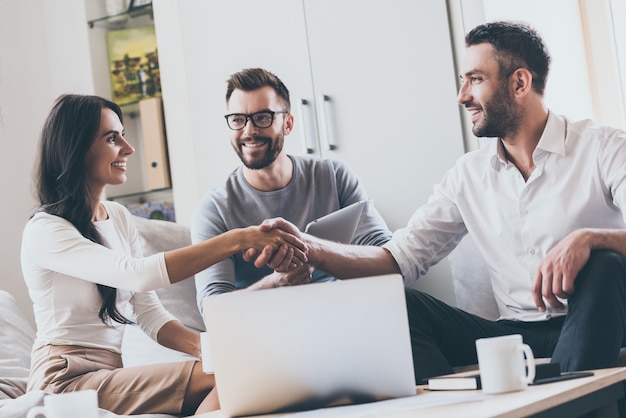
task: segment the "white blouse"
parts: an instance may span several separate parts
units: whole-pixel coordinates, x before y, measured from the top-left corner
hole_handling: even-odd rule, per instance
[[[117,310],[135,320],[148,335],[155,340],[159,329],[167,322],[175,318],[165,310],[153,289],[170,285],[163,252],[142,258],[138,234],[129,212],[119,203],[103,201],[109,219],[95,223],[105,245],[97,244],[83,237],[71,223],[60,217],[41,212],[34,215],[27,224],[23,232],[21,259],[23,274],[33,303],[38,335],[33,348],[48,344],[61,345],[76,345],[106,349],[120,354],[124,326],[115,322],[110,325],[104,324],[98,316],[101,300],[96,284],[102,284],[117,288]]]

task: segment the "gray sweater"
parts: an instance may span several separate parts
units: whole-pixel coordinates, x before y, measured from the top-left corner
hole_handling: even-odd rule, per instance
[[[317,218],[360,200],[369,200],[362,185],[343,163],[331,160],[306,157],[290,156],[294,164],[293,178],[287,186],[279,190],[267,192],[258,191],[249,185],[245,179],[241,166],[231,173],[225,183],[207,193],[198,204],[193,216],[191,228],[192,243],[200,242],[229,230],[259,224],[266,219],[281,216],[294,224],[302,231],[307,223]],[[241,252],[195,275],[197,293],[197,299],[200,309],[204,297],[250,286],[273,271],[268,267],[257,268],[251,263],[244,261]],[[352,243],[360,245],[382,245],[390,239],[391,233],[386,224],[374,206],[373,202],[369,201],[365,208]],[[320,271],[314,271],[313,281],[326,281],[335,279]]]

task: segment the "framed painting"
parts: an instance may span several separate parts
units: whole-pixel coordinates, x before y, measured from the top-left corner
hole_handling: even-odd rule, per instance
[[[153,25],[111,31],[107,32],[107,42],[113,101],[121,106],[135,103],[145,98],[161,96],[160,74],[155,30]]]

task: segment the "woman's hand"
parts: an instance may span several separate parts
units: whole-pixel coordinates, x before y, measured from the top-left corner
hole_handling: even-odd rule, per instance
[[[262,224],[258,226],[252,226],[244,229],[246,236],[245,242],[248,249],[244,253],[244,260],[251,261],[256,258],[254,265],[259,268],[266,264],[277,271],[288,271],[293,268],[300,266],[308,261],[306,253],[307,249],[300,237],[298,229],[288,222],[281,219],[281,221],[289,225],[283,228],[276,227],[265,225],[266,221]]]

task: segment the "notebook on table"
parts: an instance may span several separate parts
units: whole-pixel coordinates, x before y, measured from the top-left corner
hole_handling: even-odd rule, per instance
[[[247,292],[231,293],[204,299],[203,309],[221,409],[230,416],[236,416],[309,409],[322,407],[341,399],[348,399],[354,403],[415,395],[414,374],[403,282],[401,275],[389,275]]]
[[[337,210],[310,222],[306,226],[304,232],[308,233],[317,237],[333,241],[347,244],[351,243],[355,232],[358,226],[364,207],[367,203],[366,201],[359,201]]]

